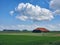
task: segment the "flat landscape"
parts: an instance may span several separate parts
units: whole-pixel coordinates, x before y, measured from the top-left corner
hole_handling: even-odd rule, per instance
[[[31,33],[25,32],[27,33],[21,32],[16,32],[18,33],[14,32],[15,33],[11,32],[7,33],[9,32],[0,32],[0,45],[60,45],[60,33],[35,33],[29,32]]]
[[[60,0],[0,0],[0,45],[60,45]]]

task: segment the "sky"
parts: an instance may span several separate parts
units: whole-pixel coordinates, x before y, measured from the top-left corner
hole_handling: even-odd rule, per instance
[[[36,28],[41,27],[49,29],[51,31],[60,31],[60,4],[59,0],[0,0],[0,31],[2,31],[4,29],[13,29],[17,30],[15,29],[21,30],[26,29],[30,31]]]

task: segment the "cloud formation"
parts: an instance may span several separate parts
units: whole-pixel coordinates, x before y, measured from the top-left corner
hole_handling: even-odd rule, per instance
[[[14,11],[10,11],[10,12],[11,17],[14,13]]]
[[[54,10],[54,14],[59,15],[60,15],[60,0],[51,0],[50,4],[50,8]]]
[[[23,15],[19,16],[16,16],[17,19],[25,21],[27,18],[28,20],[28,17]]]
[[[41,26],[34,24],[30,25],[26,25],[21,24],[17,25],[10,25],[8,26],[0,25],[0,31],[4,30],[2,29],[7,29],[18,30],[22,30],[26,29],[30,31],[38,27],[39,27]]]
[[[25,29],[28,29],[26,30],[31,31],[35,29],[35,28],[42,27],[49,29],[51,31],[55,31],[53,30],[58,31],[60,30],[60,24],[53,24],[41,25],[34,24],[30,25],[19,24],[17,25],[10,25],[8,26],[0,25],[0,31],[2,31],[4,29],[11,29],[15,30],[13,29],[17,30],[21,30],[21,31]]]
[[[55,10],[53,13],[56,15],[60,15],[60,10]]]
[[[33,5],[29,3],[21,3],[16,7],[14,12],[17,12],[18,16],[17,14],[16,18],[24,21],[27,20],[35,20],[39,21],[46,20],[52,20],[54,17],[51,11],[45,8],[41,8],[41,7],[37,5]]]
[[[52,31],[60,31],[60,24],[48,24],[46,27],[50,29]]]
[[[51,0],[50,5],[51,8],[55,10],[60,9],[60,0]]]

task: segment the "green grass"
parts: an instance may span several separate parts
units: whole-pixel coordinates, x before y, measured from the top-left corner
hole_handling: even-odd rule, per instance
[[[0,33],[0,45],[60,45],[60,36],[50,36],[53,35],[49,33],[45,33],[45,35],[43,35],[40,33]]]
[[[53,32],[43,33],[38,33],[26,32],[0,32],[0,35],[25,35],[36,36],[53,36],[57,34],[60,34],[60,32],[55,33],[57,32]]]

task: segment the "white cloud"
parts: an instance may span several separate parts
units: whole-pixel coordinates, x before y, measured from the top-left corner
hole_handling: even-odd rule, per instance
[[[34,24],[32,25],[17,25],[17,28],[18,26],[21,30],[24,29],[28,29],[30,31],[38,27],[41,27],[38,25]]]
[[[51,31],[60,31],[60,24],[51,24],[43,25],[33,24],[29,25],[19,24],[17,25],[10,25],[8,26],[0,25],[0,31],[2,31],[4,29],[10,29],[17,30],[21,30],[21,31],[25,29],[29,30],[30,31],[34,30],[36,28],[41,27],[46,28]]]
[[[54,28],[55,30],[56,26],[54,25],[48,25],[48,27],[52,28],[50,29]]]
[[[0,31],[2,31],[5,27],[1,25],[0,26]]]
[[[21,24],[17,25],[12,25],[8,26],[0,25],[0,31],[2,31],[4,29],[10,29],[17,30],[15,29],[20,30],[26,29],[30,31],[38,27],[39,27],[39,26],[35,24],[31,25],[26,25]]]
[[[52,31],[60,31],[60,24],[50,24],[46,25],[46,27]]]
[[[28,19],[32,20],[36,20],[40,21],[43,20],[50,20],[54,18],[54,17],[51,11],[45,8],[41,8],[41,7],[37,5],[35,6],[29,3],[23,4],[25,3],[21,3],[15,8],[15,12],[18,12],[18,15],[16,17],[19,19],[24,21]]]
[[[21,16],[16,16],[16,18],[24,21],[27,19],[28,19],[28,17],[23,15]]]
[[[58,27],[60,27],[60,24],[57,24]]]
[[[46,26],[36,25],[38,24],[34,24],[28,25],[21,24],[17,25],[11,25],[3,26],[5,25],[0,25],[0,31],[2,31],[4,29],[10,29],[17,30],[15,29],[19,30],[23,31],[21,30],[26,29],[30,31],[34,30],[36,28],[40,27],[44,27]]]
[[[11,17],[14,13],[14,11],[10,11],[10,12]]]
[[[54,13],[53,11],[54,15],[60,15],[60,0],[51,0],[50,4],[50,8],[54,10]]]
[[[60,9],[60,0],[51,0],[50,5],[51,8],[54,9]]]
[[[55,15],[60,15],[60,10],[57,10],[53,12]]]

